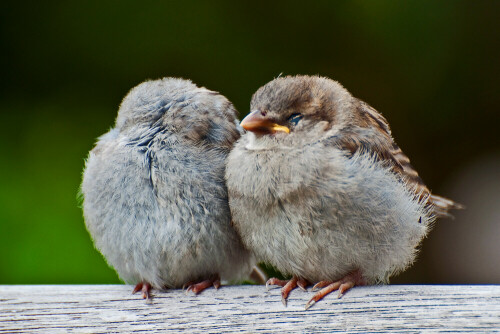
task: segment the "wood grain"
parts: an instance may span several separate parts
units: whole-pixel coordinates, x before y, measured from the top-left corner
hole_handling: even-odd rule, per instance
[[[350,291],[341,300],[332,294],[305,312],[304,306],[313,293],[295,290],[291,293],[287,308],[281,304],[280,289],[272,289],[267,292],[263,286],[224,286],[218,290],[210,289],[197,296],[178,290],[155,292],[152,303],[147,303],[138,295],[131,295],[132,287],[124,285],[0,285],[0,332],[59,333],[174,332],[184,331],[204,333],[269,332],[331,333],[336,332],[364,333],[395,332],[500,332],[500,285],[457,286],[433,285],[408,286],[400,285],[357,287]]]

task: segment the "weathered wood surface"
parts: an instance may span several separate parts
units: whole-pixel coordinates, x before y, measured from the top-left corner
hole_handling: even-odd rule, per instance
[[[244,332],[372,332],[500,332],[500,285],[464,286],[376,286],[354,288],[339,300],[332,294],[305,312],[304,305],[313,293],[295,290],[291,293],[287,308],[281,304],[280,289],[271,289],[267,293],[264,286],[239,286],[223,287],[217,291],[210,289],[197,296],[177,290],[155,292],[152,303],[147,303],[138,295],[131,295],[132,287],[123,285],[13,285],[0,287],[0,332],[59,333],[75,332],[80,333],[147,332],[183,331],[209,333]]]

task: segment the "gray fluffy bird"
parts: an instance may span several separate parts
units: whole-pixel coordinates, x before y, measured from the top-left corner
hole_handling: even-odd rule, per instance
[[[448,216],[448,209],[461,207],[452,201],[431,193],[393,139],[387,122],[381,114],[364,102],[355,98],[336,81],[318,76],[293,76],[278,78],[261,87],[252,97],[250,114],[240,124],[248,131],[236,144],[229,156],[226,177],[233,222],[245,245],[255,253],[258,259],[271,264],[283,273],[294,276],[288,281],[272,279],[267,283],[283,286],[282,297],[285,304],[290,291],[297,286],[304,288],[311,283],[317,283],[313,289],[322,288],[306,305],[306,309],[329,293],[338,289],[340,296],[353,286],[386,282],[391,275],[403,270],[414,261],[417,247],[428,231],[435,217]]]
[[[160,80],[145,82],[132,89],[124,99],[119,109],[115,127],[101,137],[90,153],[85,167],[81,189],[83,196],[83,208],[86,225],[97,247],[123,280],[137,285],[133,292],[142,290],[144,298],[149,298],[150,289],[178,288],[184,285],[196,293],[212,285],[219,287],[219,277],[229,280],[243,277],[249,273],[254,262],[251,253],[245,249],[231,224],[224,174],[226,158],[233,144],[240,136],[235,109],[227,99],[218,93],[198,87],[188,80],[165,78]]]

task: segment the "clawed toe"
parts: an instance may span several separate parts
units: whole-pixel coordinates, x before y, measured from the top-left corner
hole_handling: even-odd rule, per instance
[[[340,298],[350,289],[355,286],[366,285],[366,281],[359,270],[357,270],[350,273],[340,280],[338,281],[322,281],[313,286],[313,291],[320,289],[306,304],[305,307],[306,310],[312,306],[324,297],[329,294],[333,291],[337,290],[339,291],[338,298]]]
[[[213,286],[216,290],[220,288],[221,283],[220,282],[220,278],[218,275],[213,278],[202,281],[197,283],[191,282],[184,284],[183,289],[187,286],[186,293],[186,294],[190,291],[194,292],[194,294],[198,294],[210,287]]]
[[[307,286],[311,284],[307,281],[307,280],[299,278],[297,281],[297,286],[303,291],[307,291]]]
[[[151,284],[145,282],[141,282],[137,284],[136,285],[131,293],[134,294],[140,291],[142,291],[142,298],[145,299],[149,300],[152,299],[151,290]]]
[[[301,288],[302,290],[306,291],[306,289],[309,284],[309,282],[303,279],[297,277],[293,277],[293,278],[287,281],[285,280],[281,280],[274,278],[269,279],[266,283],[266,289],[269,290],[269,285],[277,285],[282,287],[281,293],[282,297],[282,302],[284,306],[287,306],[287,300],[289,295],[291,291],[297,287]]]
[[[321,281],[317,283],[312,287],[311,291],[318,291],[316,290],[321,289],[333,283],[332,281]]]
[[[270,288],[270,285],[274,285],[282,287],[283,287],[289,282],[286,280],[282,280],[275,278],[270,278],[266,283],[266,288],[267,292]]]
[[[297,279],[298,278],[294,277],[286,283],[283,287],[281,291],[282,298],[282,302],[284,306],[287,306],[287,299],[291,291],[297,287]]]

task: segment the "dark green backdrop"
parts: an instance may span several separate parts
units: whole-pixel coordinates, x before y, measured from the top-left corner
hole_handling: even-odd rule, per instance
[[[391,124],[395,138],[429,186],[436,192],[466,203],[471,211],[484,194],[479,191],[471,201],[461,189],[475,186],[457,186],[470,166],[483,165],[499,156],[499,80],[500,1],[319,1],[315,2],[255,1],[250,2],[84,1],[3,2],[0,6],[0,18],[2,79],[0,85],[0,283],[113,283],[119,280],[93,247],[76,200],[84,159],[98,137],[113,125],[119,103],[130,88],[146,79],[167,76],[190,78],[196,83],[226,95],[235,105],[242,117],[247,113],[251,95],[259,87],[280,74],[320,74],[338,80],[356,96],[366,101],[384,114]],[[500,282],[500,272],[482,276],[444,275],[457,263],[434,255],[444,253],[453,255],[468,247],[472,250],[486,242],[487,236],[500,231],[490,223],[482,236],[472,239],[432,239],[460,228],[464,236],[482,223],[460,213],[455,221],[443,220],[425,242],[418,263],[406,273],[396,278],[395,282]],[[483,260],[491,268],[500,266],[494,252],[488,257],[470,259],[471,263]],[[494,201],[499,200],[498,191],[492,191]],[[484,183],[487,188],[491,182],[488,176]]]

